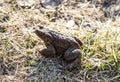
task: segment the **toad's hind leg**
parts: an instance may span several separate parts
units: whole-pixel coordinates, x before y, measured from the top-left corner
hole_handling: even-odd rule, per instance
[[[46,57],[51,57],[55,56],[56,53],[55,50],[54,46],[50,44],[51,45],[47,45],[46,48],[40,51],[41,55],[45,56]]]
[[[77,58],[82,56],[80,49],[73,48],[69,48],[65,53],[64,55],[64,59],[69,62],[70,61],[72,61],[76,59]]]
[[[80,65],[81,61],[81,57],[82,55],[80,49],[72,48],[70,48],[65,52],[64,57],[63,64],[66,70],[67,69],[71,69]]]

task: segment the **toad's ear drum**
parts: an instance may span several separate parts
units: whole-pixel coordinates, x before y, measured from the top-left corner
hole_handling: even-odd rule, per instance
[[[76,37],[73,38],[80,44],[81,47],[83,44],[83,42],[79,39]]]

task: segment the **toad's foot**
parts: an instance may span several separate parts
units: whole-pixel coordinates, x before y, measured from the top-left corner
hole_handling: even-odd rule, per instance
[[[81,62],[80,58],[77,58],[77,59],[71,62],[63,61],[63,63],[62,63],[64,67],[65,71],[66,70],[72,71],[71,70],[80,66]]]

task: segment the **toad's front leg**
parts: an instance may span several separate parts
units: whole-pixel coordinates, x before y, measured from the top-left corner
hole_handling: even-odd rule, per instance
[[[63,64],[65,69],[71,70],[71,69],[80,65],[81,61],[82,54],[81,53],[80,49],[72,48],[70,48],[65,52],[64,57]]]
[[[54,46],[51,44],[47,45],[46,44],[46,48],[40,51],[41,55],[45,56],[46,57],[51,57],[55,56],[56,52]]]

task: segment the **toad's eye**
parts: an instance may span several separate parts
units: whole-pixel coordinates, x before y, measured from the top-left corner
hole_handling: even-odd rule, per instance
[[[43,29],[44,27],[43,26],[39,26],[39,29]]]

